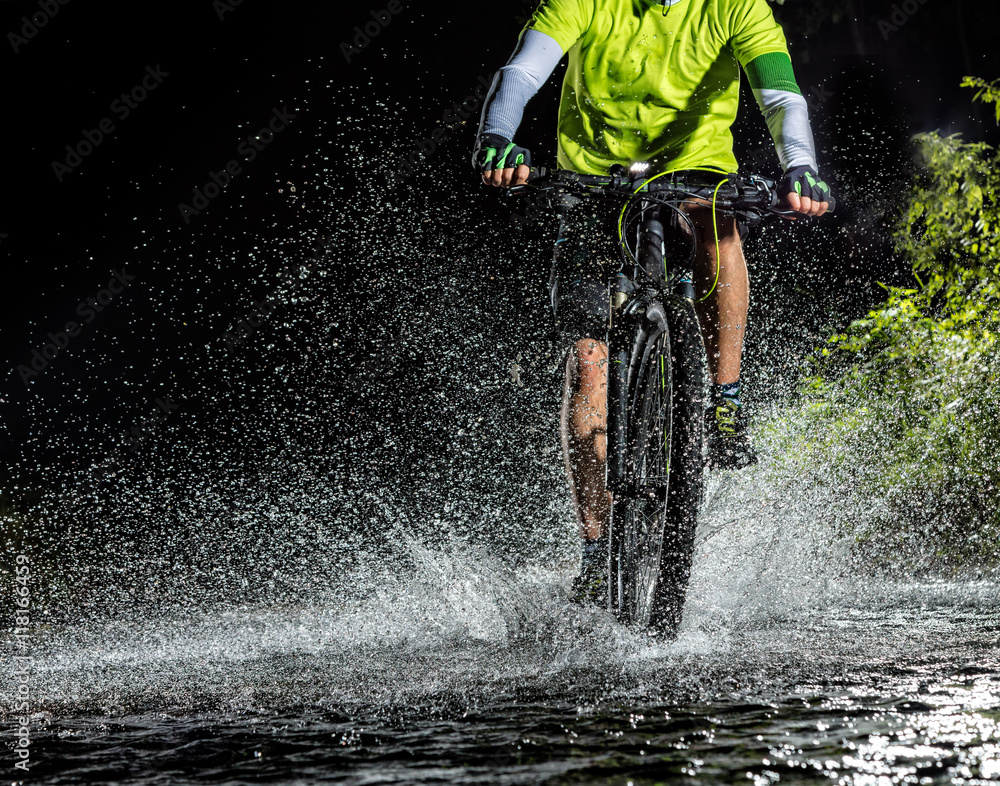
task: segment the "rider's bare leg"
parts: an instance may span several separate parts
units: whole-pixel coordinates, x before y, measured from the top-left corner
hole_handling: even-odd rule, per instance
[[[718,255],[710,207],[691,207],[687,211],[694,223],[698,241],[698,251],[695,262],[694,273],[696,292],[696,307],[703,334],[711,381],[717,384],[727,384],[739,381],[741,357],[748,310],[749,284],[746,264],[735,219],[718,216]],[[698,303],[712,288],[716,275],[717,256],[721,263],[714,292],[705,300]]]
[[[574,343],[567,359],[561,422],[563,453],[582,536],[589,540],[597,539],[604,531],[610,515],[611,496],[606,487],[605,465],[606,457],[607,349],[605,343],[590,339],[582,339]]]

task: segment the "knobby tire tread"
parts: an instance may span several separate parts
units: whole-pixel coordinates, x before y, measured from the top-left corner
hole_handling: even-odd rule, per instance
[[[679,627],[691,571],[696,523],[703,495],[704,391],[704,375],[701,333],[693,308],[689,302],[676,301],[664,303],[670,328],[670,362],[672,366],[672,437],[666,525],[661,556],[660,577],[649,624],[668,635],[674,635]]]
[[[663,458],[652,454],[658,449],[657,438],[650,439],[650,434],[659,435],[669,428],[670,442],[668,482],[665,492],[658,492],[655,503],[628,495],[615,502],[612,520],[619,533],[613,540],[625,552],[636,540],[634,529],[639,518],[654,519],[654,536],[645,538],[645,553],[659,552],[659,567],[650,605],[631,603],[635,592],[650,597],[644,587],[627,587],[635,582],[646,583],[639,565],[639,555],[623,552],[613,563],[623,573],[610,578],[628,589],[620,595],[618,612],[624,621],[647,625],[668,637],[677,634],[690,574],[696,521],[702,495],[703,393],[703,367],[700,330],[691,303],[677,298],[664,303],[665,325],[648,325],[649,336],[640,352],[647,360],[636,365],[629,392],[629,432],[627,465],[636,476],[640,467],[654,465]],[[668,408],[657,387],[664,382],[670,387]]]

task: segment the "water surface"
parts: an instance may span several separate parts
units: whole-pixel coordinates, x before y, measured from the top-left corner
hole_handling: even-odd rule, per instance
[[[714,486],[699,541],[686,617],[679,639],[668,644],[619,625],[601,611],[571,605],[565,595],[573,564],[506,566],[490,554],[458,546],[433,549],[410,543],[410,563],[367,572],[355,592],[312,604],[207,607],[199,611],[45,629],[34,646],[31,783],[87,783],[552,783],[983,783],[1000,778],[1000,620],[997,585],[990,581],[882,581],[846,573],[837,545],[821,545],[801,515],[734,508],[734,500],[760,480],[749,478],[740,489]]]

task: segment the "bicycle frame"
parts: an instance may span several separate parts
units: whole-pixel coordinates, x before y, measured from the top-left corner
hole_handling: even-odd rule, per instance
[[[542,168],[533,169],[527,185],[516,186],[509,191],[514,196],[532,191],[531,181],[551,181],[558,188],[598,195],[618,195],[641,200],[632,276],[619,275],[609,283],[610,315],[608,330],[608,488],[614,493],[632,493],[623,487],[627,433],[627,411],[630,375],[635,357],[650,335],[634,317],[640,313],[666,327],[661,300],[673,296],[693,301],[695,295],[693,282],[664,267],[665,241],[679,235],[679,208],[670,209],[655,198],[655,193],[672,189],[704,201],[710,198],[714,210],[719,189],[700,187],[688,188],[668,181],[656,183],[657,178],[630,180],[624,167],[613,167],[611,176],[595,176]],[[720,208],[754,223],[760,222],[765,214],[788,215],[791,211],[776,208],[777,201],[773,182],[758,176],[742,178],[730,176],[740,197],[727,196],[718,203]],[[662,213],[668,210],[672,233],[668,236],[662,221]],[[675,285],[676,294],[668,291],[671,282]],[[694,245],[688,258],[693,259]]]
[[[619,220],[623,265],[608,282],[607,453],[606,482],[613,499],[609,543],[608,609],[624,621],[653,626],[670,636],[678,627],[690,570],[694,531],[702,492],[703,348],[694,306],[694,285],[687,273],[695,258],[696,240],[683,237],[680,221],[689,222],[682,205],[693,202],[707,204],[748,221],[761,220],[768,213],[778,213],[772,183],[761,178],[730,176],[726,182],[711,185],[655,178],[627,180],[623,170],[608,177],[539,170],[537,192],[552,199],[564,191],[596,197],[627,198]],[[515,194],[532,189],[518,186]],[[678,250],[682,239],[687,253]]]

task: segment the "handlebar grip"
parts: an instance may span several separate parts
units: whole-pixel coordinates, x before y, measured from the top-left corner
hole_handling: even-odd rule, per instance
[[[531,182],[548,176],[549,170],[544,167],[530,167],[530,169],[527,182]]]

